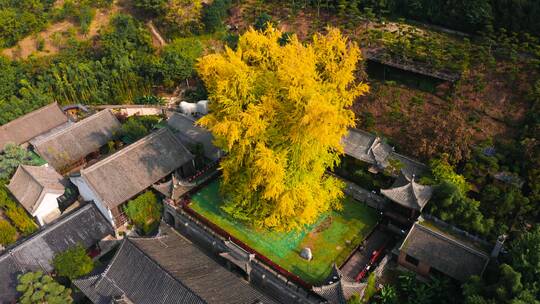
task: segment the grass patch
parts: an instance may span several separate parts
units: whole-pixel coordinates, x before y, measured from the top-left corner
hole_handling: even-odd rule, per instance
[[[195,194],[192,198],[191,208],[238,239],[292,273],[297,275],[307,282],[313,284],[318,284],[328,276],[334,262],[339,265],[344,262],[353,249],[361,243],[377,224],[377,212],[365,204],[348,197],[343,200],[343,210],[327,212],[320,217],[316,223],[300,231],[284,232],[278,232],[249,226],[232,218],[221,209],[223,200],[219,193],[219,181],[216,180]],[[303,247],[311,248],[313,255],[313,261],[307,261],[298,256]]]

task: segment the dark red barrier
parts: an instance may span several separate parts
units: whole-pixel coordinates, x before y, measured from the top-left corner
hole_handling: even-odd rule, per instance
[[[261,261],[275,271],[287,278],[287,279],[300,285],[307,289],[311,289],[312,285],[304,281],[299,277],[295,275],[284,269],[274,262],[238,239],[231,235],[229,233],[213,223],[189,207],[189,203],[185,205],[184,204],[183,208],[186,212],[200,221],[214,231],[223,237],[229,239],[242,248],[248,252],[253,254]]]

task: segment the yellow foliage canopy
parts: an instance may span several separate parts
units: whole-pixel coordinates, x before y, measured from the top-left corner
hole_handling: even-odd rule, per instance
[[[355,98],[366,93],[369,88],[365,83],[355,83],[355,71],[361,55],[359,48],[342,36],[338,29],[330,29],[327,35],[314,35],[311,44],[303,44],[293,35],[286,45],[280,45],[281,32],[270,27],[263,33],[251,29],[240,37],[237,50],[226,49],[224,53],[205,56],[199,62],[197,68],[209,92],[210,114],[200,120],[200,124],[210,129],[215,137],[215,144],[229,153],[220,165],[223,172],[222,189],[227,199],[225,210],[237,218],[265,227],[283,230],[295,229],[314,222],[321,213],[333,208],[340,208],[339,200],[343,195],[341,182],[325,174],[326,170],[336,165],[343,150],[341,140],[348,128],[354,125],[354,115],[349,109]]]

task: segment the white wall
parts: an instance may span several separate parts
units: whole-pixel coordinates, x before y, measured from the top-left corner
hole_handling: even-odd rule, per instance
[[[34,213],[32,215],[36,217],[37,218],[40,225],[44,225],[43,217],[44,218],[45,218],[51,213],[57,213],[59,214],[60,212],[58,208],[58,204],[57,199],[61,194],[46,193],[41,201],[42,202],[38,202],[38,207]]]
[[[124,108],[120,109],[120,113],[129,117],[135,115],[145,116],[150,115],[161,115],[162,113],[162,109],[158,108],[150,108],[142,107],[140,108]]]
[[[78,189],[80,194],[85,201],[93,201],[98,209],[111,223],[114,228],[114,223],[111,211],[110,211],[82,177],[70,177],[71,182],[76,185]]]

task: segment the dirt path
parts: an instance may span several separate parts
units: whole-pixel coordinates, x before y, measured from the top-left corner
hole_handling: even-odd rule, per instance
[[[156,48],[160,48],[166,46],[167,44],[167,42],[165,40],[154,25],[152,21],[153,20],[151,20],[147,22],[147,26],[149,29],[152,35],[152,38],[153,44]]]

